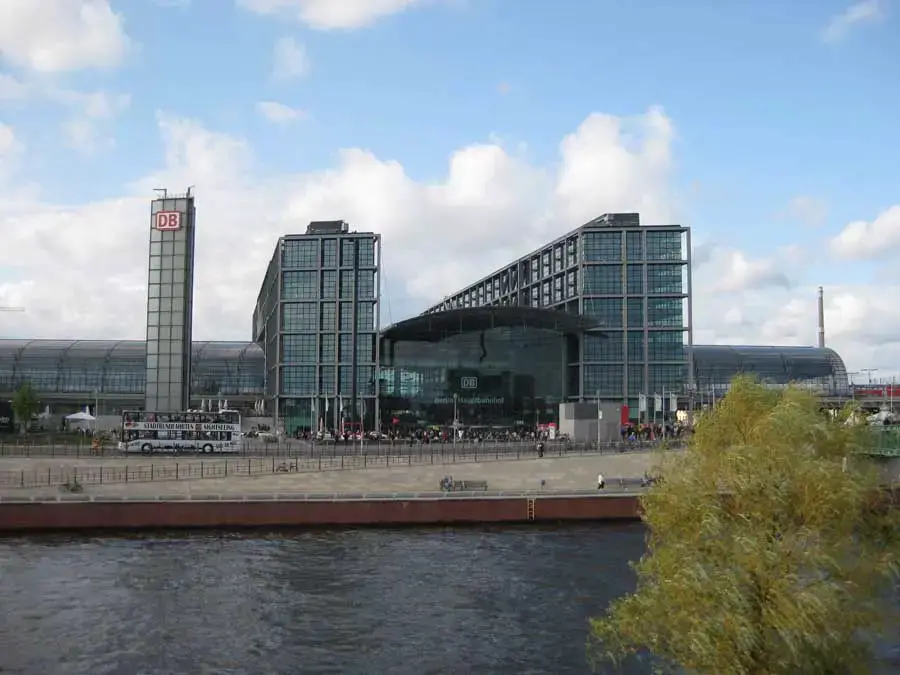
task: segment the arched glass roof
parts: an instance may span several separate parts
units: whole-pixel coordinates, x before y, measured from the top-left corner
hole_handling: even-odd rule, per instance
[[[693,352],[695,386],[700,390],[721,390],[727,387],[734,376],[741,373],[752,374],[765,383],[784,385],[791,383],[804,383],[823,392],[840,393],[849,390],[849,380],[846,367],[840,356],[830,348],[794,346],[752,346],[694,345]]]
[[[381,336],[394,341],[405,340],[428,341],[440,340],[448,335],[486,330],[494,328],[522,326],[532,328],[551,330],[563,333],[579,333],[587,330],[601,327],[601,323],[593,318],[564,312],[553,309],[519,306],[490,306],[475,308],[460,308],[421,315],[394,324],[383,331]]]
[[[66,340],[0,340],[0,391],[11,392],[23,381],[30,381],[39,392],[70,394],[100,392],[104,393],[142,395],[145,385],[146,342],[142,341]],[[251,395],[263,392],[265,376],[263,351],[256,344],[248,342],[195,342],[193,346],[193,384],[197,396],[244,394]]]

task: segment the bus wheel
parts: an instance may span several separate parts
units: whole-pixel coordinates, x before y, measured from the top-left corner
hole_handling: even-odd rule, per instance
[[[211,444],[207,444],[202,447],[204,453],[212,453],[213,451],[213,447]]]
[[[148,444],[145,444],[141,446],[141,453],[147,455],[152,454],[153,449],[152,445]]]

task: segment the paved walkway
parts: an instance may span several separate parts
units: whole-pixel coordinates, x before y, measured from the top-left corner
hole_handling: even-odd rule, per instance
[[[641,477],[656,461],[655,453],[624,453],[614,455],[599,455],[438,465],[396,466],[385,468],[282,474],[268,474],[252,477],[235,477],[172,481],[119,483],[86,486],[85,493],[95,495],[111,495],[145,496],[199,494],[232,494],[295,492],[329,492],[338,493],[435,491],[442,477],[449,474],[458,480],[486,480],[490,490],[539,490],[541,481],[545,481],[544,490],[559,491],[596,488],[597,473],[610,477]],[[25,496],[58,496],[60,488],[39,488],[33,489],[7,488],[1,494]],[[25,466],[26,460],[18,460],[21,468],[30,469],[49,462],[36,460]]]

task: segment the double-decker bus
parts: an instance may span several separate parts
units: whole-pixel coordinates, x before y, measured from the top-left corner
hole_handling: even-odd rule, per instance
[[[181,413],[135,412],[127,411],[123,413],[122,435],[119,447],[123,452],[149,454],[156,452],[176,453],[234,453],[240,451],[241,421],[239,412],[232,410],[223,410],[218,412],[189,411]]]

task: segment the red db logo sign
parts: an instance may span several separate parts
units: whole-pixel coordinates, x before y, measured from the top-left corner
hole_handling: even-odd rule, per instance
[[[154,215],[154,222],[155,228],[159,231],[176,231],[181,229],[181,213],[176,211],[172,212],[159,212]]]

